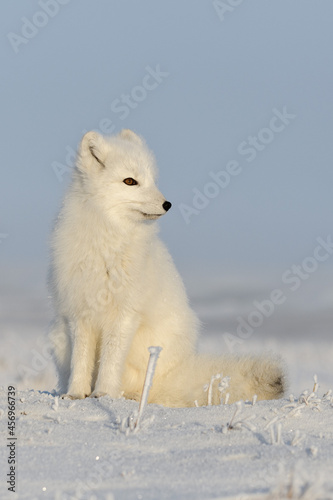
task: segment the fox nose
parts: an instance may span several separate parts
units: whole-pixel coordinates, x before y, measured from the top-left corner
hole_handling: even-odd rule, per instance
[[[167,211],[171,208],[172,204],[168,201],[165,201],[162,206],[163,207],[165,211]]]

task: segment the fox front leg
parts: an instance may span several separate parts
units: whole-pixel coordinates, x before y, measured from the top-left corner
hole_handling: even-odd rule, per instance
[[[78,399],[83,399],[91,394],[92,375],[94,367],[96,347],[96,339],[91,327],[86,323],[79,321],[71,325],[72,350],[71,355],[71,369],[67,392],[66,394],[62,395],[63,398]]]
[[[121,395],[121,381],[127,355],[130,349],[132,341],[138,325],[134,318],[129,318],[120,322],[117,326],[103,332],[101,347],[100,361],[97,379],[94,390],[91,396],[97,398],[105,395],[109,395],[113,398],[119,398]]]

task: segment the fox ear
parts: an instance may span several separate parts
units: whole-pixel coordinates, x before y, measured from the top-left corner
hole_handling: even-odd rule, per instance
[[[139,145],[143,145],[144,144],[144,140],[138,135],[136,133],[129,129],[124,129],[120,132],[119,136],[123,139],[130,141]]]
[[[88,171],[97,167],[101,168],[105,168],[104,162],[106,158],[107,151],[104,138],[96,132],[90,131],[85,134],[82,139],[79,151],[79,157],[78,168],[82,171]]]

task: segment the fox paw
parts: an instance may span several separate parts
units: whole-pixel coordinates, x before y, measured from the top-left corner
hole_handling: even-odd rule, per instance
[[[89,394],[79,393],[73,393],[75,394],[66,393],[61,395],[61,399],[69,399],[73,400],[78,399],[84,399],[89,396],[87,395]]]
[[[89,396],[92,398],[98,398],[103,397],[109,395],[105,392],[99,391],[93,391],[93,393]]]

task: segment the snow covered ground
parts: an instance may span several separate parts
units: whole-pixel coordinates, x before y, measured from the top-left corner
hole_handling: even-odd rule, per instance
[[[277,283],[260,282],[254,287],[252,279],[228,282],[188,283],[193,306],[203,323],[198,349],[207,352],[261,352],[268,349],[284,357],[289,377],[289,388],[283,400],[264,402],[243,402],[240,408],[236,405],[182,409],[172,409],[150,404],[145,412],[142,426],[136,434],[126,432],[126,419],[138,406],[136,402],[123,400],[113,401],[108,397],[97,400],[71,401],[58,399],[54,393],[55,379],[46,333],[51,314],[44,288],[28,286],[19,292],[6,286],[0,290],[1,320],[0,384],[1,477],[0,499],[94,499],[117,500],[152,499],[201,500],[229,498],[240,500],[299,498],[305,500],[333,500],[333,400],[329,390],[333,389],[332,294],[331,281],[318,276],[292,295],[284,291],[288,299],[245,338],[237,334],[240,316],[246,321],[254,308],[254,301],[264,303]],[[17,442],[17,494],[7,491],[6,476],[8,470],[7,385],[16,386]],[[315,373],[320,385],[312,396]]]
[[[138,405],[132,401],[113,401],[108,397],[97,400],[73,401],[59,400],[51,394],[28,390],[18,393],[18,490],[20,499],[105,499],[109,500],[164,499],[194,499],[233,498],[239,500],[262,498],[305,498],[309,500],[333,498],[333,409],[331,397],[321,398],[320,402],[314,397],[293,402],[286,400],[244,404],[232,422],[237,405],[183,409],[170,409],[150,404],[145,414],[142,427],[135,435],[121,430],[121,423]],[[305,491],[310,488],[306,496],[283,496],[286,491]],[[13,499],[16,495],[2,491],[1,499]],[[2,391],[0,407],[5,410],[6,394]],[[2,446],[1,461],[5,465],[7,452]],[[7,431],[2,425],[2,435]],[[2,424],[7,420],[3,414]]]

